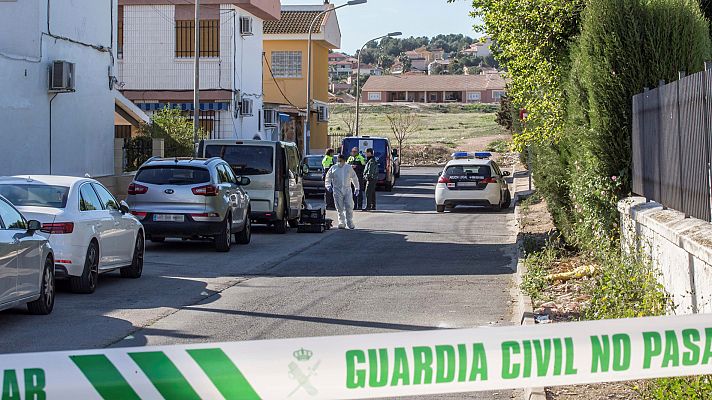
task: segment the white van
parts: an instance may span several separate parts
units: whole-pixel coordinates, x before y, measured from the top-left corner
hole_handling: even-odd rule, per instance
[[[303,172],[300,165],[301,155],[295,143],[254,140],[242,140],[226,139],[224,140],[202,140],[198,147],[198,157],[220,157],[228,163],[238,177],[249,177],[251,182],[243,188],[249,193],[251,209],[251,218],[253,222],[272,226],[276,233],[287,233],[287,226],[297,227],[301,211],[305,203],[303,187]]]

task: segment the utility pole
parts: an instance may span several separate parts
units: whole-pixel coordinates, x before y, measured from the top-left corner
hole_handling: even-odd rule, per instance
[[[193,128],[194,132],[193,137],[196,148],[199,141],[199,133],[200,127],[199,123],[200,103],[200,96],[199,92],[200,86],[200,13],[200,0],[195,0],[195,19],[194,24],[195,28],[195,36],[194,49],[195,53],[194,66],[194,80],[193,117]]]

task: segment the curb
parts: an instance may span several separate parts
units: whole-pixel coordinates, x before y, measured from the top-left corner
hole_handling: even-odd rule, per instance
[[[517,307],[514,314],[521,316],[518,322],[521,325],[531,326],[535,325],[533,309],[533,304],[531,298],[522,291],[520,289],[523,277],[526,273],[526,266],[524,262],[525,255],[524,252],[524,237],[520,232],[517,237],[516,247],[517,255],[517,263],[514,278],[515,282],[516,300]],[[515,206],[514,217],[518,227],[522,228],[520,202],[532,193],[528,191],[523,191],[515,193],[514,200]],[[522,399],[527,400],[546,400],[545,388],[526,388],[523,392]],[[514,178],[517,179],[525,179],[523,178]]]

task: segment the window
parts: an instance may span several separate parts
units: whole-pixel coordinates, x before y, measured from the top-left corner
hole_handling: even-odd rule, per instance
[[[25,220],[20,213],[16,210],[8,203],[3,200],[0,200],[0,222],[3,228],[9,230],[27,230],[27,225]]]
[[[98,184],[92,184],[102,203],[105,209],[110,210],[119,211],[119,204],[110,192],[102,186]]]
[[[102,203],[99,199],[96,193],[92,188],[90,184],[87,183],[82,185],[80,189],[80,211],[88,211],[103,210]]]
[[[220,157],[230,165],[236,176],[266,175],[273,173],[274,155],[274,147],[268,146],[244,145],[223,146],[215,145],[208,145],[205,150],[205,158]]]
[[[468,92],[467,96],[467,100],[477,102],[481,100],[481,93],[479,92]]]
[[[276,78],[302,78],[302,51],[277,51],[271,53],[272,63],[272,70]]]
[[[169,167],[156,166],[158,167],[148,167],[140,169],[134,179],[138,182],[159,185],[192,185],[204,183],[209,183],[211,180],[210,173],[206,168],[185,167],[181,166]]]
[[[368,95],[368,100],[371,101],[380,101],[381,99],[381,93],[379,92],[369,92]]]
[[[204,111],[200,111],[199,116],[199,123],[201,130],[207,134],[208,138],[212,139],[219,138],[221,129],[220,118],[220,112],[212,110],[206,110]],[[189,120],[192,121],[194,113],[193,111],[189,111],[187,114]]]
[[[229,173],[229,167],[225,165],[221,164],[216,167],[217,174],[219,182],[220,183],[235,183],[237,182],[233,179],[233,175]]]
[[[59,208],[65,208],[69,191],[69,187],[49,185],[29,184],[5,184],[0,186],[0,194],[13,204],[20,207],[25,206]]]
[[[502,97],[506,96],[504,91],[494,90],[492,93],[493,99],[496,101],[500,101]]]
[[[220,56],[220,23],[219,19],[200,20],[200,57],[213,58]],[[175,54],[176,58],[193,58],[195,55],[194,37],[195,33],[195,25],[194,20],[175,20]]]
[[[123,5],[118,5],[118,9],[117,40],[117,54],[118,58],[123,58],[123,48],[124,40],[123,36],[124,34],[124,9]]]

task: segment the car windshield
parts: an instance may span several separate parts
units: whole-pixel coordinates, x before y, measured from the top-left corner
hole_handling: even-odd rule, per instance
[[[444,175],[451,178],[458,177],[481,176],[486,178],[491,177],[491,170],[489,166],[485,165],[454,165],[447,168]]]
[[[208,170],[204,168],[177,166],[157,166],[141,168],[134,179],[138,182],[159,185],[192,185],[210,182],[210,174]]]
[[[266,175],[272,173],[274,162],[273,158],[274,148],[270,146],[248,145],[231,145],[227,146],[213,145],[206,146],[205,157],[209,158],[214,157],[219,157],[229,163],[236,175],[240,176],[249,175]]]
[[[69,187],[52,185],[30,184],[2,184],[0,187],[0,194],[17,207],[24,206],[62,208],[66,207],[69,190]]]
[[[310,168],[321,168],[322,166],[322,157],[318,156],[313,156],[315,157],[307,157],[305,158],[305,162],[308,166]]]

